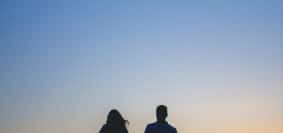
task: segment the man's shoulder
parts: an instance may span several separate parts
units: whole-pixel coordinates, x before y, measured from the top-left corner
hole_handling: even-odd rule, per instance
[[[161,127],[169,129],[177,131],[176,130],[176,128],[168,123],[164,123],[166,124],[162,123],[154,122],[149,124],[148,123],[147,128],[150,128]]]
[[[153,127],[154,127],[158,124],[155,122],[151,123],[150,122],[147,126],[148,128]]]
[[[177,129],[173,126],[168,123],[167,122],[167,127],[171,129],[173,131],[177,131]]]

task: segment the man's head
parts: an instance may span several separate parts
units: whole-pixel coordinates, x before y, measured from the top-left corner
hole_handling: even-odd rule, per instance
[[[156,109],[156,113],[157,121],[165,121],[166,117],[168,116],[167,111],[167,107],[164,105],[159,105]]]

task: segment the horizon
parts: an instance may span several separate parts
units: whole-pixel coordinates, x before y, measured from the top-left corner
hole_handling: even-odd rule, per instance
[[[168,107],[168,122],[176,127],[179,133],[283,133],[283,127],[283,73],[282,7],[283,3],[279,0],[247,0],[185,1],[152,1],[148,0],[138,1],[133,0],[111,1],[85,0],[81,1],[53,0],[44,1],[40,0],[1,0],[0,5],[0,62],[0,132],[5,133],[91,133],[98,132],[106,120],[106,116],[111,109],[116,108],[130,123],[128,127],[129,132],[142,133],[147,124],[155,121],[155,109],[157,105],[163,104]]]

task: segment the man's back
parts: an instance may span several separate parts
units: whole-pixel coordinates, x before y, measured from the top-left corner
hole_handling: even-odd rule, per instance
[[[168,122],[154,122],[156,123],[152,123],[148,125],[147,126],[145,132],[146,133],[177,133],[177,132],[176,128],[175,128],[167,123]]]

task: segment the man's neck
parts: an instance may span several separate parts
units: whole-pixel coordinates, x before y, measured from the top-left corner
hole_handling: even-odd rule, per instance
[[[167,121],[165,120],[157,120],[157,123],[167,123]]]

